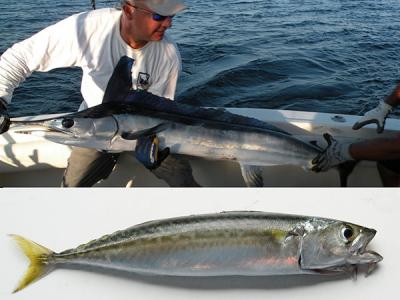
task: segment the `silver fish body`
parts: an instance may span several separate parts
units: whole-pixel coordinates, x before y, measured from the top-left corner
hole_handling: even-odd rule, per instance
[[[76,146],[119,152],[126,151],[134,151],[136,144],[136,139],[131,139],[122,138],[125,132],[142,132],[150,128],[154,128],[162,124],[166,124],[164,129],[157,133],[161,148],[169,147],[172,153],[183,154],[217,160],[234,160],[246,165],[262,166],[280,164],[299,165],[305,167],[311,167],[311,161],[319,152],[316,147],[279,132],[254,130],[250,127],[243,130],[230,129],[228,124],[223,128],[200,125],[188,125],[178,121],[174,122],[155,117],[144,116],[136,114],[126,114],[122,113],[100,118],[73,118],[73,127],[66,129],[62,124],[66,118],[46,121],[45,126],[57,130],[46,132],[44,137],[55,142]],[[65,132],[70,133],[65,136]],[[59,134],[62,129],[63,133]]]
[[[317,147],[299,140],[279,130],[260,128],[250,123],[256,120],[242,117],[245,121],[249,120],[250,124],[242,125],[233,124],[228,121],[216,122],[215,117],[210,120],[207,115],[215,115],[215,109],[202,109],[203,116],[196,116],[195,111],[201,108],[195,108],[192,116],[185,115],[182,121],[182,116],[192,109],[185,105],[178,105],[167,100],[157,100],[165,102],[164,107],[174,107],[184,106],[183,110],[173,114],[158,112],[142,114],[137,111],[126,113],[124,107],[131,110],[138,104],[103,104],[95,108],[101,110],[103,115],[93,117],[90,112],[86,115],[81,116],[83,112],[48,120],[31,122],[28,125],[37,127],[30,130],[18,122],[13,130],[33,134],[37,131],[47,139],[51,141],[68,145],[118,152],[135,150],[137,136],[155,134],[159,139],[161,148],[169,147],[172,153],[183,154],[217,160],[233,160],[238,162],[242,165],[265,166],[270,165],[297,165],[308,168],[312,166],[311,161],[321,152]],[[240,116],[218,111],[218,115],[228,115],[227,119]],[[125,138],[126,133],[137,135],[133,138]],[[147,106],[151,111],[151,102]],[[268,127],[267,123],[256,121],[263,124]]]
[[[186,276],[204,276],[227,275],[260,275],[301,273],[298,263],[300,254],[299,240],[287,238],[287,235],[294,223],[270,216],[253,213],[223,213],[216,215],[193,216],[184,218],[170,219],[146,223],[113,234],[81,246],[75,249],[68,250],[54,256],[55,262],[63,264],[88,264],[96,266],[107,267],[140,273]]]
[[[98,267],[145,274],[180,276],[215,276],[238,275],[250,276],[269,275],[346,273],[362,265],[374,266],[383,259],[379,254],[365,249],[377,231],[349,223],[330,219],[292,215],[272,214],[261,212],[223,212],[225,213],[183,217],[147,222],[103,237],[72,249],[57,253],[48,250],[47,254],[41,256],[41,261],[48,268],[71,266],[80,267]],[[20,244],[33,243],[16,235],[17,240]],[[30,283],[24,282],[19,289]]]

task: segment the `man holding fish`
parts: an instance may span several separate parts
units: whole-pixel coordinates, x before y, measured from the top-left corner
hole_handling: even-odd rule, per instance
[[[7,105],[11,100],[14,89],[34,71],[48,71],[56,68],[77,66],[82,68],[83,72],[81,91],[84,101],[81,105],[80,110],[100,104],[113,71],[121,57],[128,56],[134,60],[131,68],[132,84],[129,89],[146,90],[153,94],[173,100],[177,81],[181,67],[181,58],[176,43],[165,33],[172,25],[172,17],[186,8],[182,0],[121,0],[121,10],[108,8],[74,15],[46,28],[33,36],[13,46],[2,55],[0,62],[0,135],[9,129],[10,120],[7,110]],[[159,152],[157,137],[153,136],[139,138],[135,151],[136,158],[159,178],[165,180],[170,186],[198,186],[193,178],[191,168],[187,161],[168,156],[168,149]],[[76,147],[72,151],[62,182],[62,186],[91,186],[97,182],[108,177],[117,162],[119,154]],[[158,168],[163,161],[163,165]]]

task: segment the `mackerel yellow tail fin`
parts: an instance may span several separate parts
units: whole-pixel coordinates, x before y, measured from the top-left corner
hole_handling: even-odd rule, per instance
[[[49,259],[52,257],[53,251],[50,250],[36,243],[17,235],[10,235],[17,243],[26,256],[30,259],[30,264],[27,271],[25,275],[20,282],[18,286],[13,292],[13,293],[17,292],[21,290],[31,283],[39,279],[49,273],[53,269],[53,265]]]

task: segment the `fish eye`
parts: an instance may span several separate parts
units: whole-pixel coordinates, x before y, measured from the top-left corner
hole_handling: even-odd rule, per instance
[[[353,240],[354,238],[354,230],[350,226],[346,225],[341,229],[341,235],[342,239],[346,242],[349,242]]]
[[[72,128],[70,127],[74,126],[74,120],[72,119],[66,118],[62,120],[61,125],[65,128]]]

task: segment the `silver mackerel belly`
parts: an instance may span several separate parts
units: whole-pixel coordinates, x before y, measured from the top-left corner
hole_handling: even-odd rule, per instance
[[[217,215],[211,215],[194,218],[181,218],[145,223],[110,235],[56,255],[56,260],[61,264],[98,266],[140,273],[183,276],[251,275],[291,274],[302,273],[298,266],[299,256],[299,244],[297,240],[287,239],[288,233],[300,220],[295,218],[284,220],[272,217],[266,218],[264,213],[262,219],[256,214],[249,215],[238,213],[225,213]]]

